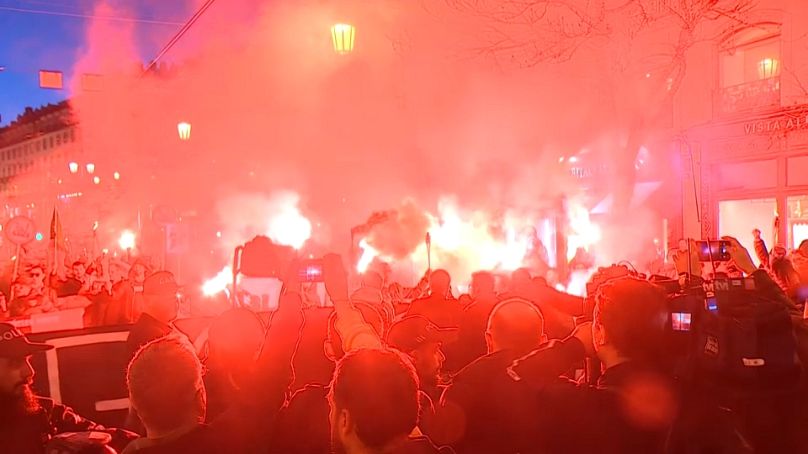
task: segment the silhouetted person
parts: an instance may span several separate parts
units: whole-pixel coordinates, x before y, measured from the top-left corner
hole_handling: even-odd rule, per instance
[[[406,315],[420,315],[425,317],[440,327],[454,327],[458,326],[460,315],[462,308],[458,302],[451,296],[451,279],[448,273],[443,270],[435,270],[429,277],[429,282],[430,294],[428,297],[414,300]]]
[[[499,303],[492,311],[485,332],[488,354],[471,363],[454,376],[452,384],[445,390],[437,410],[439,442],[451,444],[460,453],[509,453],[524,452],[530,444],[527,422],[534,418],[535,407],[529,398],[531,394],[528,387],[511,379],[506,370],[514,360],[539,347],[544,340],[542,315],[531,302],[514,298]]]
[[[143,311],[137,321],[131,328],[127,340],[127,347],[130,357],[142,346],[153,340],[176,332],[171,325],[172,321],[176,319],[178,312],[178,305],[177,292],[179,288],[172,273],[165,271],[160,271],[149,276],[143,284],[144,302]]]
[[[461,316],[460,323],[459,340],[452,346],[449,367],[454,370],[458,370],[487,353],[487,347],[485,333],[490,314],[499,301],[495,288],[495,278],[490,272],[477,272],[472,275],[471,292],[472,303],[465,308]]]
[[[428,438],[413,433],[418,423],[419,404],[418,380],[414,368],[400,353],[390,350],[357,350],[349,353],[338,363],[332,383],[329,396],[332,452],[339,454],[370,453],[377,454],[431,454],[448,451],[436,448]]]
[[[144,263],[140,261],[136,261],[129,270],[127,279],[121,281],[115,284],[112,288],[112,300],[106,312],[104,321],[104,325],[126,324],[135,322],[140,316],[145,305],[143,296],[144,288],[144,283],[148,274],[148,269]]]
[[[658,359],[665,357],[665,333],[668,316],[666,295],[651,283],[631,278],[622,278],[601,285],[596,295],[594,322],[580,325],[566,341],[556,341],[517,360],[509,370],[515,380],[528,384],[535,392],[535,406],[540,409],[533,432],[537,435],[535,446],[542,452],[555,453],[620,453],[633,452],[654,453],[663,451],[667,432],[675,416],[677,397],[671,381]],[[605,369],[596,386],[578,385],[559,376],[580,363],[588,356],[599,358]]]
[[[148,343],[137,352],[128,367],[127,380],[131,405],[145,427],[146,437],[132,442],[123,454],[148,454],[185,452],[204,453],[215,453],[224,452],[226,447],[209,427],[204,425],[206,410],[206,393],[202,376],[202,366],[192,348],[187,344],[175,338],[161,338]]]
[[[330,432],[328,420],[328,405],[329,381],[325,383],[310,383],[293,394],[281,411],[275,428],[274,442],[275,452],[289,454],[315,454],[329,451],[330,445]],[[343,340],[335,326],[337,314],[332,312],[328,320],[326,339],[323,345],[323,350],[327,358],[335,363],[344,357]],[[384,335],[383,317],[374,306],[364,303],[359,303],[354,306],[360,311],[365,322],[369,324],[379,337]]]
[[[3,452],[33,454],[46,453],[46,445],[56,435],[68,432],[103,431],[107,430],[91,421],[86,420],[67,407],[56,403],[50,399],[36,396],[30,388],[35,374],[30,362],[31,355],[53,349],[50,345],[30,342],[19,330],[10,324],[0,323],[0,438]],[[115,437],[114,447],[121,449],[129,438],[121,431],[107,431],[114,433]]]
[[[207,392],[207,418],[212,421],[231,406],[239,389],[243,378],[254,373],[257,358],[265,336],[264,326],[258,315],[248,309],[238,308],[226,311],[214,319],[208,330],[208,356],[205,364],[206,372],[204,379]]]

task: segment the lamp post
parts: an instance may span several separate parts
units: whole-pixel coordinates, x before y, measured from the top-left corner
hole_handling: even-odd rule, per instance
[[[191,134],[191,124],[185,121],[178,123],[177,127],[180,140],[185,141],[189,141]]]
[[[332,42],[334,50],[337,54],[344,55],[352,52],[354,48],[355,36],[355,27],[352,25],[344,23],[338,23],[331,27]]]
[[[766,58],[758,62],[758,74],[760,79],[763,80],[775,77],[779,74],[779,60],[772,58]]]

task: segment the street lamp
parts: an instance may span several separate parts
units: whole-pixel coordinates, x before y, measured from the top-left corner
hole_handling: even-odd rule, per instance
[[[116,172],[113,173],[113,178],[116,180],[120,180],[120,173],[116,171]]]
[[[79,168],[79,164],[75,162],[70,162],[68,165],[70,173],[75,174],[77,173]]]
[[[86,169],[89,174],[93,174],[95,170],[95,165],[92,163],[87,163],[86,165]]]
[[[191,124],[187,122],[180,122],[177,126],[180,140],[185,141],[190,140],[191,130]]]
[[[97,185],[100,184],[101,180],[100,177],[96,176],[93,179],[93,183]]]
[[[769,58],[765,58],[758,63],[758,74],[760,79],[763,80],[771,78],[777,76],[779,73],[779,62],[777,59]]]
[[[355,27],[349,24],[341,23],[331,26],[332,42],[334,50],[337,54],[344,55],[353,51],[355,38]]]

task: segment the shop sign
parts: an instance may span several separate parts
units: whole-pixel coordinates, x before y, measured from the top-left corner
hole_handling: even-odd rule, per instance
[[[770,134],[779,132],[796,130],[808,128],[808,112],[804,111],[797,112],[799,113],[781,115],[775,118],[771,119],[749,122],[744,124],[744,131],[746,135],[763,134]]]

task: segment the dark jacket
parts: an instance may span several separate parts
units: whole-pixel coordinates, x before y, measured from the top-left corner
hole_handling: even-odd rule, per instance
[[[390,451],[390,454],[452,454],[455,452],[449,447],[441,447],[439,448],[432,443],[428,437],[411,437],[400,446],[395,448]]]
[[[153,317],[146,313],[142,313],[135,324],[132,325],[126,341],[127,350],[130,360],[140,347],[153,340],[166,336],[172,332],[172,328],[168,325],[159,321]]]
[[[34,454],[45,452],[45,445],[56,435],[68,432],[103,431],[109,433],[113,436],[112,446],[120,451],[135,435],[116,429],[107,429],[78,415],[70,408],[56,403],[52,400],[47,398],[37,398],[40,408],[33,413],[20,417],[15,417],[13,421],[6,421],[0,424],[0,440],[2,440],[2,452]]]
[[[433,435],[437,442],[450,444],[460,453],[505,453],[528,452],[527,422],[535,419],[535,408],[530,399],[531,391],[527,384],[512,380],[506,370],[520,354],[505,350],[486,355],[473,362],[463,369],[453,378],[453,382],[444,392],[436,412],[436,421]]]
[[[534,392],[533,401],[539,411],[532,432],[535,436],[534,444],[541,453],[616,453],[640,452],[649,454],[663,452],[673,417],[676,395],[674,386],[664,375],[645,365],[629,361],[607,369],[600,378],[596,386],[580,385],[559,376],[584,358],[584,347],[578,339],[571,338],[565,341],[555,341],[514,362],[508,372],[512,377],[529,385]],[[653,396],[653,401],[646,399],[646,392]]]
[[[329,387],[321,384],[310,384],[296,392],[282,410],[275,425],[271,452],[289,454],[317,454],[330,452],[330,441],[329,406],[327,398],[329,391]],[[421,402],[422,412],[419,425],[423,432],[429,433],[434,420],[434,411],[432,403],[427,394],[422,391],[419,395]]]
[[[213,454],[225,452],[241,452],[231,450],[232,446],[225,441],[216,431],[205,425],[200,425],[193,430],[178,437],[157,442],[145,439],[136,440],[125,450],[125,454],[172,454],[176,453]]]

